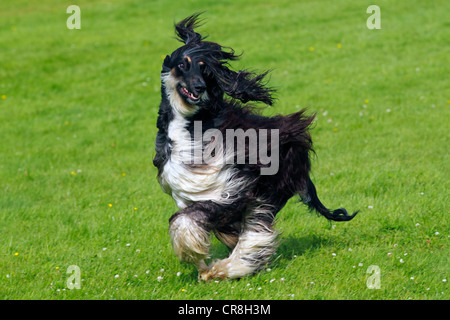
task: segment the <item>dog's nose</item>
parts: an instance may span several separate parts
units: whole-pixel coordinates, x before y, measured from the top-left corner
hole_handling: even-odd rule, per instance
[[[194,84],[194,89],[195,89],[197,93],[201,94],[202,93],[206,90],[206,84],[202,81],[200,81]]]

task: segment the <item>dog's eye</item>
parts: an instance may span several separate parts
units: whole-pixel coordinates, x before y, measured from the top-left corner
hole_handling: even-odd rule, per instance
[[[185,67],[186,66],[182,63],[178,65],[179,70],[180,69],[184,69]]]

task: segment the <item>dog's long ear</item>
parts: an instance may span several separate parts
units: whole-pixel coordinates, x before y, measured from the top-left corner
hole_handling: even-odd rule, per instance
[[[200,22],[198,18],[201,13],[196,13],[175,24],[175,30],[179,41],[186,44],[193,43],[198,43],[204,39],[200,34],[195,32],[194,29],[200,26]]]
[[[245,71],[234,72],[225,66],[222,66],[219,73],[216,77],[218,84],[225,93],[231,97],[239,100],[245,103],[249,101],[260,101],[270,105],[274,104],[272,94],[275,90],[266,86],[264,79],[269,72],[269,70],[259,75]]]

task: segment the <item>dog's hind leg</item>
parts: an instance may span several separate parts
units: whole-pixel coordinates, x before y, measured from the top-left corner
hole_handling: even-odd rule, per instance
[[[229,257],[225,259],[217,261],[211,265],[209,269],[200,274],[200,279],[204,280],[230,278],[240,278],[258,271],[262,269],[268,263],[270,258],[277,248],[277,234],[273,229],[273,211],[266,205],[262,205],[253,209],[247,214],[243,223],[243,229],[239,236],[237,243]]]
[[[169,231],[173,248],[179,260],[185,262],[193,264],[198,268],[199,272],[207,271],[207,266],[203,260],[208,257],[210,245],[210,233],[211,229],[208,221],[207,212],[203,211],[201,207],[194,205],[192,205],[178,212],[171,217],[169,221]]]
[[[216,235],[217,239],[227,246],[230,250],[233,250],[238,242],[239,236],[241,229],[241,223],[240,221],[238,222],[231,223],[228,225],[219,227],[214,230],[214,234]]]

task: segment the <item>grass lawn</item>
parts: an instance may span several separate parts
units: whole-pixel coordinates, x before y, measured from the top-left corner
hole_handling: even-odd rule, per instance
[[[368,30],[366,9],[373,1],[229,1],[162,1],[124,0],[76,1],[81,9],[81,30],[69,30],[66,26],[68,1],[1,1],[0,10],[0,299],[449,299],[449,180],[450,30],[448,1],[375,1],[381,9],[381,30]],[[232,68],[273,69],[270,84],[278,89],[276,105],[265,110],[266,115],[291,113],[305,107],[318,115],[312,132],[317,155],[313,160],[312,178],[325,205],[332,208],[344,207],[351,211],[362,210],[355,219],[347,223],[329,223],[292,199],[277,217],[276,229],[282,232],[280,246],[268,270],[241,280],[199,283],[195,267],[178,262],[170,244],[167,219],[177,211],[174,201],[160,189],[153,164],[157,112],[160,100],[160,73],[163,57],[180,45],[174,38],[173,23],[193,13],[204,10],[205,25],[199,29],[213,40],[245,54]],[[81,270],[81,289],[69,290],[67,269],[74,264]],[[370,266],[379,266],[379,289],[369,289],[366,282],[376,275],[367,272]],[[214,258],[226,257],[227,249],[216,240],[212,249]]]

